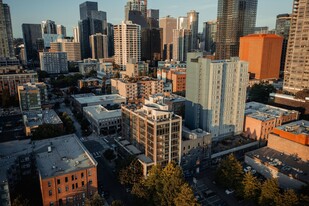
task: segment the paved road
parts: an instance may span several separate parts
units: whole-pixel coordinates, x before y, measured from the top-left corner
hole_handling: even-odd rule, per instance
[[[69,116],[73,122],[73,124],[76,130],[76,133],[75,133],[80,139],[82,136],[81,127],[77,120],[75,118],[72,112],[69,107],[68,107],[63,103],[61,104],[60,105],[59,111],[64,112],[66,112]]]

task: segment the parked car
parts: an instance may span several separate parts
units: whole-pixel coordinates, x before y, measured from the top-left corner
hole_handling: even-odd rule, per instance
[[[233,193],[235,191],[231,189],[226,189],[225,191],[226,195],[227,193],[228,195]]]

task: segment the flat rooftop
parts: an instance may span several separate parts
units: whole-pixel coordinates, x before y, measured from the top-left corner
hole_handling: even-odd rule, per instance
[[[263,164],[266,166],[275,168],[281,173],[299,180],[303,182],[309,183],[309,162],[305,162],[291,155],[288,155],[277,151],[268,147],[264,147],[247,153],[245,155],[253,159],[258,159]]]
[[[146,164],[152,164],[153,162],[153,160],[145,155],[143,154],[139,155],[136,157],[142,162]]]
[[[110,101],[114,101],[119,100],[117,101],[122,101],[126,102],[126,98],[118,94],[104,95],[95,96],[94,94],[89,94],[89,96],[84,94],[81,94],[85,96],[77,95],[72,95],[72,96],[75,100],[81,104],[86,104],[98,102]]]
[[[293,114],[298,114],[298,111],[292,110],[288,110],[277,107],[272,106],[256,102],[250,102],[246,103],[245,111],[245,115],[262,121],[267,121],[272,119],[277,118],[281,116],[287,116]]]
[[[283,126],[276,127],[276,129],[286,131],[295,134],[302,134],[309,135],[309,121],[304,120],[301,120],[297,121],[282,125]]]
[[[40,126],[38,125],[47,124],[60,124],[64,123],[62,121],[54,110],[50,109],[49,110],[37,111],[28,111],[23,113],[25,120],[24,124],[29,127]]]
[[[112,110],[108,110],[104,107],[100,105],[94,105],[96,106],[91,106],[85,107],[83,108],[84,112],[91,116],[92,116],[92,118],[98,121],[102,119],[106,119],[113,118],[121,117],[121,109]]]
[[[94,167],[98,164],[88,151],[82,144],[76,136],[75,134],[68,135],[39,141],[37,141],[41,146],[35,150],[36,156],[37,166],[40,172],[42,179],[64,174],[83,169]],[[51,152],[47,151],[50,146],[51,148]]]

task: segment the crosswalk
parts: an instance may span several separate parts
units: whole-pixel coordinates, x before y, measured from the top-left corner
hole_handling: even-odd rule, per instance
[[[98,152],[94,152],[91,154],[95,157],[93,158],[100,158],[102,154],[102,152],[100,151]]]

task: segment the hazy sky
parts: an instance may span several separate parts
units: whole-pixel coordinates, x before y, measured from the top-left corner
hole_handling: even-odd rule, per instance
[[[3,0],[3,2],[9,4],[11,11],[13,30],[15,38],[22,37],[21,28],[22,23],[41,23],[41,21],[49,19],[54,21],[67,27],[67,35],[72,35],[72,27],[77,25],[79,18],[79,4],[86,0]],[[202,31],[202,22],[214,19],[216,19],[217,13],[217,0],[148,0],[148,8],[159,9],[160,11],[160,17],[170,15],[174,17],[183,16],[190,10],[195,10],[199,12],[199,31]],[[256,26],[269,26],[271,29],[275,27],[276,14],[291,13],[292,9],[292,0],[258,0],[257,22]],[[115,24],[120,23],[124,18],[124,6],[128,0],[98,0],[99,10],[106,11],[107,13],[108,22]]]

